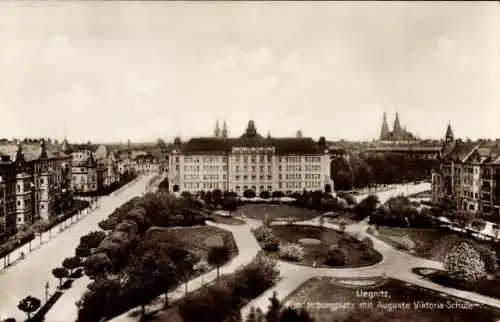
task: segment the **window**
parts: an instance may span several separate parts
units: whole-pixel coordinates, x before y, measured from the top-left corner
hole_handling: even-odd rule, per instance
[[[238,175],[236,175],[235,178],[236,180],[240,180],[240,176]]]
[[[252,186],[252,190],[256,191],[254,190],[256,190],[256,186]]]
[[[268,180],[272,180],[272,175],[268,175],[267,178]]]
[[[248,190],[248,186],[244,186],[244,190]]]
[[[271,191],[272,190],[272,186],[270,184],[267,188],[268,191]]]
[[[236,191],[239,191],[240,190],[240,186],[238,184],[236,187]]]
[[[269,154],[267,157],[267,162],[271,162],[272,160],[272,158]]]
[[[264,186],[260,186],[259,190],[260,188],[260,191],[262,191],[264,190]]]
[[[252,175],[252,180],[256,180],[256,175]]]
[[[21,188],[19,184],[18,183],[17,188],[17,189],[19,193]]]
[[[281,181],[282,177],[282,174],[279,174],[279,178]]]
[[[17,203],[18,206],[22,205],[21,204],[20,200],[18,200]]]

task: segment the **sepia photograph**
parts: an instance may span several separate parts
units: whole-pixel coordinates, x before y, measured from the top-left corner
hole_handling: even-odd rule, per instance
[[[500,3],[494,1],[24,1],[0,1],[0,322],[463,322],[500,322]]]

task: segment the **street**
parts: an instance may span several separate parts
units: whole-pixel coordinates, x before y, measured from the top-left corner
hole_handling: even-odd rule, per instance
[[[17,306],[20,300],[29,295],[39,298],[43,302],[45,298],[45,283],[49,281],[49,293],[53,294],[59,282],[52,276],[51,269],[61,266],[63,260],[67,257],[74,256],[75,248],[79,243],[80,237],[94,230],[98,230],[98,222],[107,217],[114,209],[135,196],[141,196],[153,175],[147,175],[142,177],[121,192],[116,195],[114,193],[100,199],[100,207],[51,239],[45,240],[43,246],[30,253],[26,253],[26,258],[16,263],[7,269],[0,271],[0,320],[11,317],[21,320],[26,318],[25,313],[19,310]],[[76,307],[73,302],[66,310],[73,312],[70,320],[56,312],[45,318],[51,322],[68,322],[73,320],[76,313]],[[81,282],[77,280],[74,284],[73,289]]]

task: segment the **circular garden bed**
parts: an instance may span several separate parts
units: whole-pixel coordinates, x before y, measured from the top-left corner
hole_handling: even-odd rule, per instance
[[[309,266],[339,268],[352,268],[369,266],[377,263],[382,260],[382,255],[373,249],[371,241],[361,241],[345,233],[340,233],[331,229],[316,227],[297,225],[283,225],[281,226],[262,227],[254,231],[255,236],[267,253],[281,259]],[[295,250],[302,247],[303,251],[300,256],[286,256],[285,252],[290,249],[290,244],[293,244],[293,254],[297,253]],[[334,254],[337,250],[341,253],[342,260],[336,260],[338,256],[333,255],[334,259],[332,261],[332,251]]]

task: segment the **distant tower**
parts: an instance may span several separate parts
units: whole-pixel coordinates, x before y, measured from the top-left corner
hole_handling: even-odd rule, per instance
[[[396,112],[396,114],[393,129],[393,137],[396,141],[397,140],[401,139],[403,132],[402,134],[402,129],[400,124],[398,112]]]
[[[302,138],[302,133],[299,129],[296,133],[296,138]]]
[[[385,140],[389,139],[389,130],[387,122],[386,114],[384,111],[383,118],[382,126],[380,136],[380,140]]]
[[[223,124],[222,133],[222,137],[224,138],[228,138],[228,131],[226,121],[224,120]]]
[[[221,136],[221,132],[219,124],[219,120],[217,118],[216,122],[216,126],[214,132],[215,137],[219,137]]]
[[[454,137],[451,125],[451,124],[449,121],[447,128],[445,136],[445,141],[446,143],[450,143],[454,141]]]

